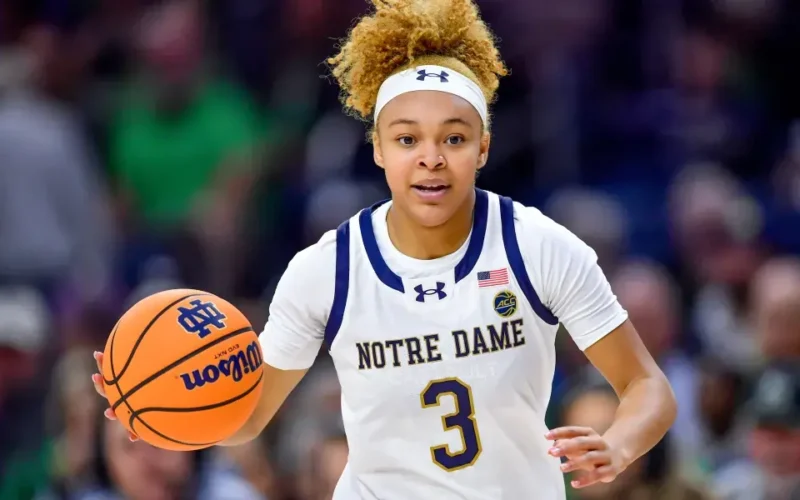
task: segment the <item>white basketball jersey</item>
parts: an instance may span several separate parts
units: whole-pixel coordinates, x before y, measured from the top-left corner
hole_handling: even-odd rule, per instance
[[[547,455],[545,418],[554,369],[554,340],[558,322],[544,308],[527,280],[516,243],[511,202],[479,190],[477,197],[473,233],[460,263],[443,273],[407,281],[387,267],[376,244],[370,209],[349,221],[349,228],[340,229],[338,251],[348,246],[349,273],[345,279],[343,257],[337,263],[337,285],[332,317],[342,309],[339,327],[330,319],[327,333],[331,353],[342,387],[343,417],[350,447],[349,465],[335,493],[334,499],[501,499],[518,500],[522,498],[561,499],[565,494],[558,460]]]
[[[555,365],[555,338],[560,316],[582,350],[618,326],[626,317],[596,263],[596,254],[573,235],[537,212],[494,194],[477,190],[472,232],[458,260],[438,272],[397,274],[387,263],[376,239],[375,214],[387,207],[366,209],[340,226],[335,235],[335,267],[332,234],[298,255],[280,282],[262,338],[265,362],[282,369],[308,367],[324,336],[342,388],[342,413],[350,451],[348,464],[335,491],[334,500],[518,500],[522,499],[561,500],[566,497],[559,460],[548,455],[545,420]],[[297,304],[316,301],[324,304],[307,311]],[[527,234],[516,234],[524,221]],[[523,253],[518,236],[524,237]]]

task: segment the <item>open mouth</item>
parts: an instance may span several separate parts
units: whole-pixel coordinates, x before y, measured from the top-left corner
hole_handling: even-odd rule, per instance
[[[438,193],[447,190],[450,186],[443,184],[437,185],[412,185],[412,189],[426,193]]]
[[[412,185],[412,190],[414,191],[418,198],[428,201],[437,201],[443,198],[449,189],[449,185],[442,183],[432,183],[428,184],[418,184]]]

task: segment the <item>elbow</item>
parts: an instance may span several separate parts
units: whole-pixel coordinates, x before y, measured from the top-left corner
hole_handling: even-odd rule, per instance
[[[662,374],[660,383],[663,403],[663,409],[662,413],[667,429],[671,428],[677,418],[678,410],[678,403],[674,392],[667,378]]]

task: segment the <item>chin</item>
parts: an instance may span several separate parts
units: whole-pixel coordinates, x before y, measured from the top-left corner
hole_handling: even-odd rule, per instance
[[[454,210],[450,207],[443,205],[419,204],[412,208],[411,212],[414,218],[420,226],[427,228],[435,228],[443,225],[449,221],[453,216]]]

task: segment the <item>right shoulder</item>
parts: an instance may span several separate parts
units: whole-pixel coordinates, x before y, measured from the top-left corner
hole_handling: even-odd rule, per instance
[[[291,260],[279,281],[273,297],[273,305],[282,307],[301,308],[303,313],[313,322],[316,328],[324,328],[331,310],[335,287],[336,249],[336,230],[329,230],[317,242],[297,253]],[[270,307],[271,316],[275,307]]]
[[[316,243],[296,254],[280,279],[269,307],[269,317],[264,329],[260,336],[264,360],[268,364],[279,369],[305,369],[311,366],[320,348],[334,299],[336,263],[336,231],[329,231]]]
[[[336,249],[336,231],[332,230],[327,232],[315,243],[297,253],[290,261],[280,281],[280,285],[289,286],[294,289],[302,289],[306,293],[315,295],[319,294],[326,295],[320,288],[329,289],[331,301],[335,277]]]

